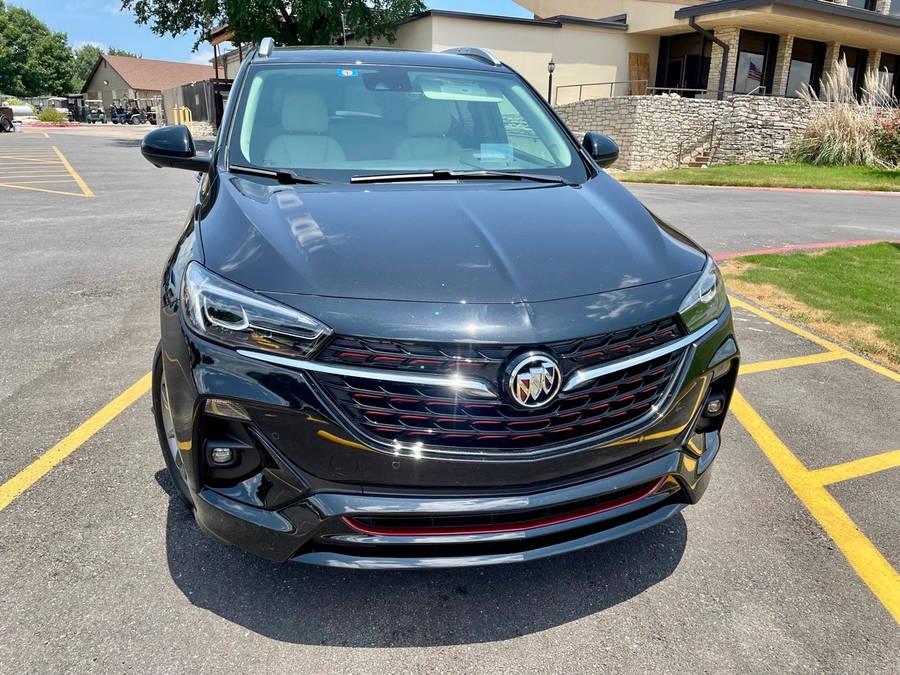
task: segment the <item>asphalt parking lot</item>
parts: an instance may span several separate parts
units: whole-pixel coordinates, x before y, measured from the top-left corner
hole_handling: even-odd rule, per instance
[[[146,378],[158,334],[157,301],[159,274],[191,207],[196,182],[189,172],[153,169],[137,152],[143,128],[108,127],[0,135],[0,306],[4,311],[0,389],[0,672],[258,671],[292,672],[661,672],[900,672],[900,377],[736,298],[735,317],[745,361],[712,483],[702,502],[654,529],[595,549],[522,565],[468,570],[372,573],[271,564],[205,538],[171,490],[155,438]],[[650,208],[718,254],[816,242],[900,238],[900,197],[632,186]]]

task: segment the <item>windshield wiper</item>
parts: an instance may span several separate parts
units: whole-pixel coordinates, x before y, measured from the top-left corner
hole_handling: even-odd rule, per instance
[[[267,169],[237,165],[231,165],[228,170],[235,173],[274,178],[280,183],[287,184],[323,184],[327,182],[323,180],[310,177],[299,174],[291,170],[281,169]]]
[[[462,180],[476,180],[480,179],[497,180],[518,180],[569,185],[574,184],[558,176],[507,171],[479,170],[466,170],[462,171],[440,169],[426,172],[414,172],[390,174],[377,174],[352,176],[350,183],[405,182],[457,179]]]

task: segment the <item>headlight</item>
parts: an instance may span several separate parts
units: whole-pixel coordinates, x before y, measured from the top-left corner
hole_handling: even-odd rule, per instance
[[[306,358],[332,333],[330,328],[310,316],[250,291],[211,272],[195,261],[186,268],[182,290],[183,315],[188,326],[200,336],[230,347],[266,351],[287,357]]]
[[[724,311],[727,302],[724,284],[720,271],[714,261],[710,258],[704,268],[700,278],[685,297],[679,309],[680,314],[689,332],[693,332],[715,319]]]

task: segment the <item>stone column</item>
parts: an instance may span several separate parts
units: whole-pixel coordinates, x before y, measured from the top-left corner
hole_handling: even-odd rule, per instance
[[[871,71],[878,72],[883,54],[883,50],[878,49],[868,51],[867,71]]]
[[[886,15],[890,14],[891,5],[892,5],[892,0],[880,0],[876,0],[875,12],[881,14]],[[900,0],[893,0],[895,2],[900,3]]]
[[[785,96],[789,78],[794,39],[794,35],[781,35],[779,38],[778,47],[775,65],[772,91],[767,93],[777,96]]]
[[[880,50],[870,50],[868,54],[867,67],[866,65],[867,73],[871,73],[876,76],[878,74],[883,52]]]
[[[824,60],[823,77],[834,71],[839,61],[840,55],[841,44],[837,42],[828,42],[826,45],[826,51]]]
[[[725,93],[733,92],[735,75],[740,37],[740,29],[735,27],[716,28],[714,35],[729,46],[729,53],[724,85]],[[712,97],[719,90],[722,61],[724,52],[722,48],[714,42],[712,48],[708,88]]]

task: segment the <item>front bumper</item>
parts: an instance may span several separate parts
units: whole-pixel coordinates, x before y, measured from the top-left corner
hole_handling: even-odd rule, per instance
[[[196,495],[196,520],[203,530],[215,538],[276,561],[290,560],[328,566],[363,569],[458,567],[512,563],[537,559],[584,548],[644,530],[669,518],[702,496],[711,475],[710,467],[719,449],[719,432],[711,432],[695,438],[691,445],[703,450],[698,460],[693,452],[674,449],[652,461],[622,473],[570,487],[538,493],[497,497],[457,498],[399,497],[320,492],[279,512],[249,507],[205,488]],[[599,495],[622,493],[630,486],[651,484],[659,487],[645,497],[581,518],[527,529],[487,534],[456,533],[443,535],[420,534],[380,536],[361,532],[348,525],[346,517],[399,514],[454,514],[461,518],[468,514],[496,514],[545,509]]]
[[[730,309],[726,309],[715,329],[693,345],[671,403],[655,423],[628,434],[543,455],[496,460],[394,455],[370,446],[343,423],[299,370],[256,362],[185,332],[176,314],[163,321],[163,359],[186,481],[193,495],[197,522],[210,536],[266,558],[354,568],[417,568],[500,564],[545,557],[615,539],[659,523],[700,498],[709,480],[711,464],[719,449],[721,421],[702,420],[703,405],[714,389],[730,397],[740,357],[734,348],[718,363],[714,356],[733,335]],[[210,480],[206,455],[213,439],[251,448],[263,458],[259,471],[232,481]],[[204,415],[204,403],[213,396],[239,402],[251,419],[243,421],[210,419]]]

